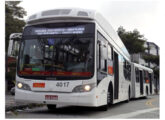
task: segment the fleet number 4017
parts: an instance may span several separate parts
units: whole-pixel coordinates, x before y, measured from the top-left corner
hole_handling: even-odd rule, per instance
[[[69,82],[57,82],[56,85],[58,87],[68,87],[69,86]]]

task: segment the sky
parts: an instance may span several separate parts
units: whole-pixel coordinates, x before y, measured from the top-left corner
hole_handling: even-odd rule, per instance
[[[80,8],[97,10],[99,12],[107,19],[116,31],[118,31],[117,30],[119,26],[123,26],[127,31],[132,31],[136,28],[147,40],[148,41],[156,43],[158,45],[160,45],[160,39],[158,30],[161,26],[159,21],[161,16],[161,8],[163,7],[160,0],[32,0],[34,1],[28,0],[20,0],[23,2],[19,5],[21,6],[27,11],[27,16],[23,17],[25,18],[23,19],[27,19],[27,17],[28,16],[41,11],[44,10],[59,8],[72,7]]]

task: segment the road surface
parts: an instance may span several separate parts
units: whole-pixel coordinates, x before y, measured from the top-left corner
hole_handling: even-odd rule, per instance
[[[28,108],[23,110],[19,110],[12,112],[10,111],[6,112],[6,118],[65,118],[75,118],[95,118],[93,119],[100,118],[107,118],[105,119],[115,118],[157,118],[158,120],[159,116],[159,96],[157,95],[153,95],[155,96],[150,96],[146,99],[144,98],[132,100],[129,103],[123,102],[112,105],[107,111],[100,111],[97,109],[96,108],[84,107],[62,106],[58,106],[58,109],[55,111],[49,111],[46,106],[30,109]]]

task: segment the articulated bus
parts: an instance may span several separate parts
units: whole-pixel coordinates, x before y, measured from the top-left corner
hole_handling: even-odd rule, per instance
[[[131,65],[130,56],[127,50],[115,31],[107,21],[97,12],[91,10],[77,9],[54,9],[40,12],[29,17],[26,22],[26,25],[23,32],[18,59],[16,79],[16,92],[15,97],[16,101],[21,101],[33,103],[43,103],[47,105],[48,109],[55,109],[58,104],[78,106],[88,106],[99,107],[106,111],[110,104],[117,103],[121,101],[129,101],[131,94]]]
[[[154,78],[153,70],[147,67],[134,63],[132,63],[132,79],[131,77],[132,81],[131,80],[132,84],[132,88],[131,92],[132,90],[131,98],[148,97],[146,96],[150,95],[154,94],[154,86],[153,82]]]

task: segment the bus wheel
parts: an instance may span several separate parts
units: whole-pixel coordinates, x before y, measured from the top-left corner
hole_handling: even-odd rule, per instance
[[[107,96],[107,104],[110,105],[110,100],[111,102],[110,98],[111,94],[110,91],[108,91]]]
[[[104,105],[98,108],[102,111],[107,111],[108,109],[108,107],[110,103],[110,91],[108,89],[107,96],[107,101],[106,105]]]
[[[109,105],[113,104],[113,90],[112,86],[111,86],[108,91],[107,98],[107,104]]]
[[[99,110],[103,111],[107,111],[108,109],[108,105],[104,105],[100,107],[99,106]]]
[[[148,87],[146,87],[146,99],[148,95]]]
[[[130,88],[129,86],[128,95],[128,99],[126,100],[127,104],[130,100]]]
[[[52,110],[50,111],[55,110],[56,110],[56,105],[47,105],[48,110]]]

